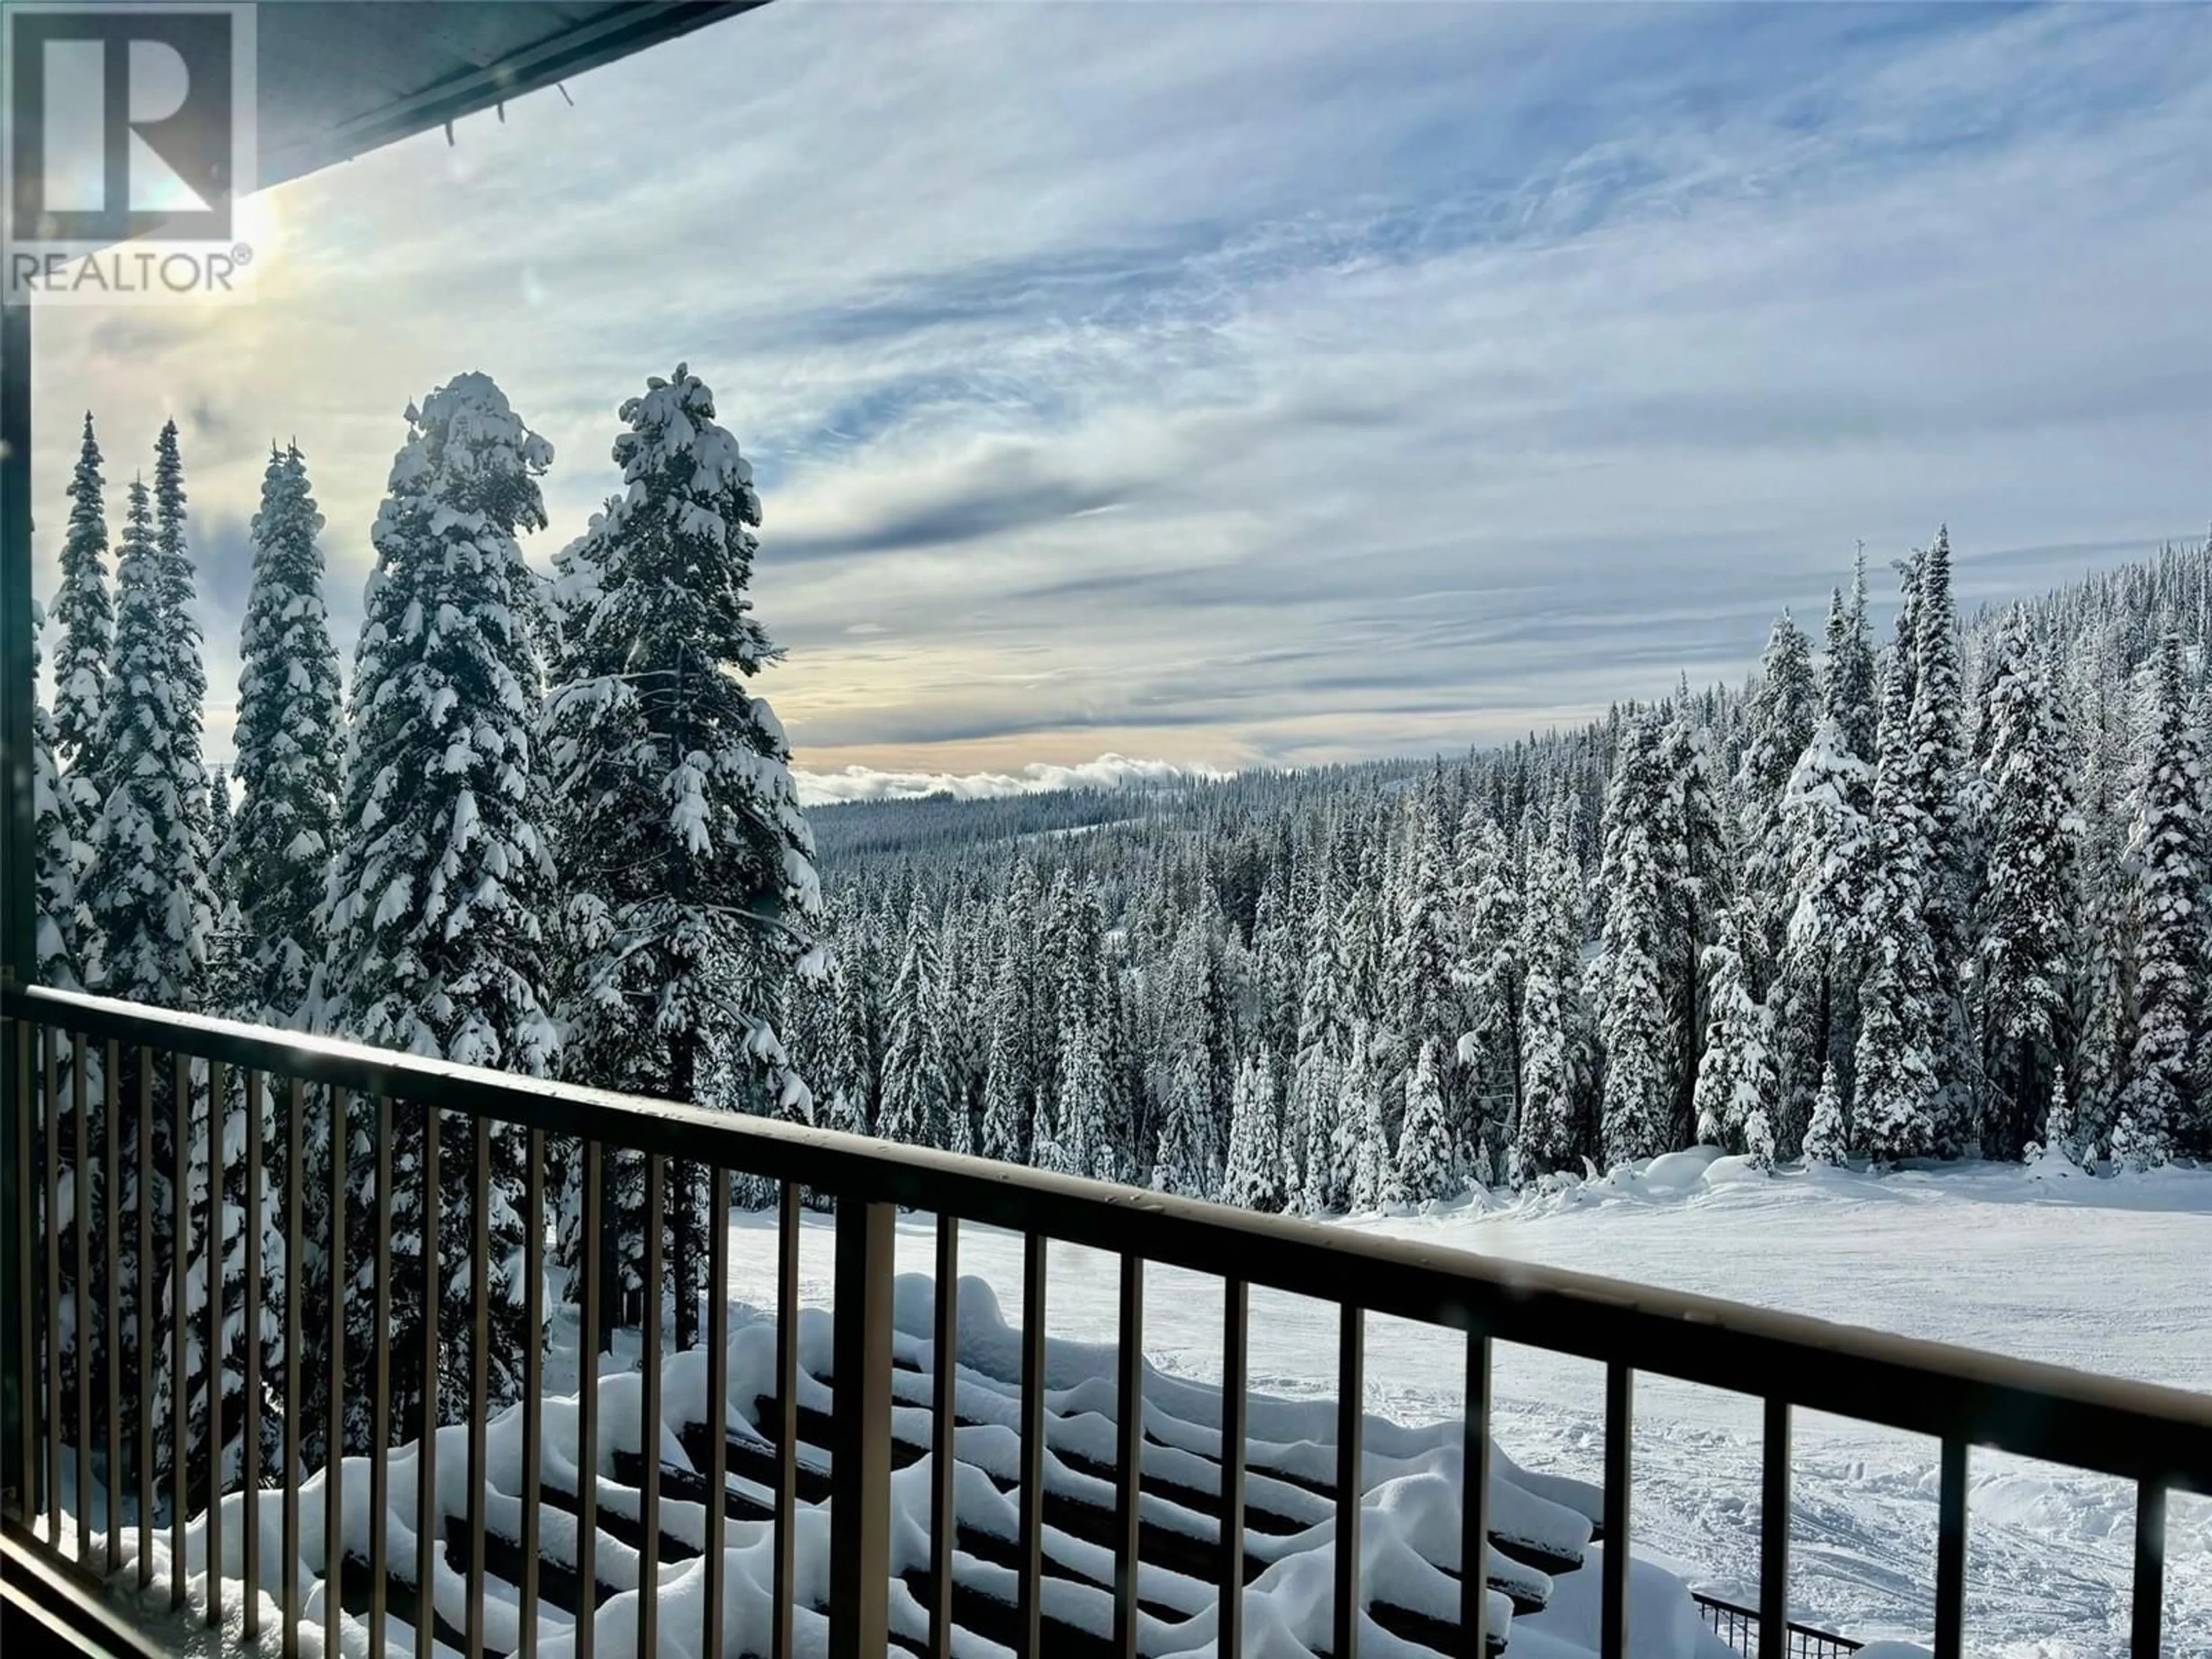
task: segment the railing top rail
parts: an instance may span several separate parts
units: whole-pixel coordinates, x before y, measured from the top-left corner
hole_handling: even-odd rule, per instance
[[[352,1090],[819,1188],[841,1195],[931,1211],[1287,1291],[1738,1392],[1784,1398],[1797,1407],[2212,1495],[2212,1396],[1550,1267],[846,1134],[408,1055],[350,1042],[37,987],[0,993],[6,1017]]]

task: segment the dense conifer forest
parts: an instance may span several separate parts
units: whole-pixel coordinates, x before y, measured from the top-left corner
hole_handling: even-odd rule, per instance
[[[1473,1182],[1515,1185],[1707,1142],[1763,1160],[2063,1156],[2113,1164],[2212,1154],[2203,790],[2209,558],[2192,545],[1960,622],[1946,532],[1899,565],[1895,630],[1875,639],[1864,564],[1838,590],[1817,635],[1784,614],[1747,681],[1616,706],[1599,722],[1445,761],[1385,763],[1047,798],[839,805],[812,815],[826,869],[828,978],[792,994],[790,1041],[820,1112],[843,1127],[1263,1206],[1320,1212],[1449,1196]]]

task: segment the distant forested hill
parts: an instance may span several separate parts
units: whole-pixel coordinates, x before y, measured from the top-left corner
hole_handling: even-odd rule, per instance
[[[1960,622],[1943,537],[1900,566],[1901,605],[1890,638],[1874,637],[1863,568],[1815,629],[1783,616],[1747,681],[1620,705],[1590,725],[1455,758],[1255,774],[1177,787],[837,806],[812,814],[828,888],[831,975],[787,1013],[794,1056],[827,1113],[848,1127],[1259,1205],[1321,1210],[1425,1197],[1711,1141],[1767,1159],[2025,1155],[2033,1146],[2134,1162],[2212,1153],[2212,1079],[2203,767],[2212,554],[2195,544]]]

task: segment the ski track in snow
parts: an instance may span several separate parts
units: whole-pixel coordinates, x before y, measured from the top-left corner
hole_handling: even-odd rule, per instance
[[[1694,1154],[1497,1209],[1464,1201],[1423,1213],[1355,1218],[1340,1225],[1615,1277],[2185,1388],[2212,1391],[2212,1171],[2176,1171],[2102,1181],[1990,1164],[1872,1177],[1838,1171],[1740,1180]],[[2136,1509],[2131,1486],[2078,1471],[1977,1451],[1971,1462],[1967,1651],[1990,1659],[2118,1659],[2125,1653]],[[1836,1418],[1797,1414],[1794,1458],[1792,1601],[1796,1618],[1863,1639],[1929,1640],[1936,1543],[1937,1448],[1934,1441]],[[1760,1407],[1754,1399],[1646,1376],[1638,1382],[1633,1529],[1639,1551],[1680,1572],[1695,1588],[1756,1602]],[[1593,1363],[1502,1345],[1494,1363],[1498,1444],[1524,1466],[1595,1480],[1601,1474],[1603,1371]],[[1370,1318],[1367,1408],[1410,1424],[1455,1415],[1463,1402],[1463,1344],[1451,1333]],[[1334,1397],[1338,1325],[1334,1306],[1255,1288],[1251,1293],[1250,1387],[1286,1396]],[[1160,1369],[1200,1380],[1219,1376],[1221,1310],[1218,1281],[1155,1266],[1146,1274],[1146,1352]],[[2212,1656],[2212,1500],[2175,1495],[2167,1522],[2166,1653]],[[1046,1319],[1052,1335],[1110,1342],[1117,1322],[1118,1265],[1109,1255],[1054,1245]],[[733,1222],[730,1292],[738,1302],[765,1310],[775,1299],[772,1215]],[[1017,1319],[1022,1272],[1019,1238],[973,1224],[963,1228],[961,1271],[988,1279]],[[833,1238],[829,1218],[809,1214],[801,1246],[802,1297],[813,1306],[830,1303]],[[897,1270],[927,1274],[933,1267],[934,1219],[907,1214],[898,1223]]]

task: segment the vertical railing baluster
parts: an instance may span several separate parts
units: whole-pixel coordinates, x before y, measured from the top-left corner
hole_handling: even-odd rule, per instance
[[[1491,1504],[1492,1341],[1486,1332],[1471,1329],[1467,1337],[1465,1417],[1463,1431],[1461,1597],[1463,1659],[1485,1659],[1488,1636],[1487,1553]]]
[[[27,1022],[18,1020],[14,1026],[16,1078],[15,1138],[18,1203],[15,1207],[15,1249],[17,1352],[15,1383],[19,1409],[16,1446],[19,1515],[27,1522],[40,1510],[35,1375],[38,1329],[35,1321],[33,1218],[36,1207],[32,1188],[34,1140],[32,1114],[33,1030]]]
[[[423,1133],[421,1256],[422,1304],[417,1456],[416,1659],[433,1659],[435,1620],[434,1597],[438,1565],[443,1552],[442,1524],[436,1494],[436,1446],[441,1363],[438,1317],[441,1295],[441,1112],[428,1102],[423,1106]]]
[[[2166,1520],[2166,1492],[2157,1481],[2139,1482],[2131,1601],[2130,1648],[2131,1659],[2159,1659],[2162,1638],[2164,1592],[2164,1565]]]
[[[1600,1659],[1627,1659],[1629,1650],[1629,1609],[1631,1492],[1633,1425],[1633,1371],[1628,1364],[1616,1360],[1607,1365],[1604,1430],[1603,1542]]]
[[[638,1601],[638,1653],[650,1656],[657,1651],[655,1623],[658,1606],[659,1547],[659,1530],[661,1351],[665,1163],[661,1154],[653,1153],[644,1158],[645,1194],[642,1329],[641,1334],[640,1434],[641,1458],[640,1593]]]
[[[29,1023],[19,1020],[15,1025],[16,1073],[15,1139],[17,1187],[15,1248],[17,1334],[16,1379],[19,1415],[16,1455],[20,1516],[27,1522],[40,1509],[35,1371],[39,1331],[35,1316],[33,1219],[37,1208],[33,1189],[35,1139],[32,1110],[34,1033]]]
[[[730,1172],[717,1164],[707,1178],[707,1602],[700,1613],[700,1651],[708,1659],[722,1659],[722,1548],[730,1512]]]
[[[597,1588],[596,1571],[599,1335],[601,1303],[600,1271],[604,1157],[600,1142],[588,1139],[581,1144],[579,1329],[580,1363],[578,1413],[577,1492],[579,1603],[574,1634],[576,1659],[592,1659],[596,1629]]]
[[[342,1580],[344,1558],[343,1477],[345,1419],[345,1319],[349,1289],[347,1257],[348,1230],[346,1196],[350,1103],[349,1091],[334,1087],[329,1091],[329,1201],[331,1286],[327,1363],[330,1389],[325,1470],[325,1652],[338,1654],[343,1625]]]
[[[46,1425],[46,1492],[48,1546],[58,1551],[62,1511],[63,1441],[60,1325],[61,1291],[61,1105],[57,1032],[51,1027],[40,1027],[44,1085],[45,1168],[45,1389],[42,1416]],[[181,1598],[181,1529],[178,1535],[178,1596]]]
[[[1218,1650],[1221,1659],[1240,1659],[1242,1646],[1247,1447],[1247,1378],[1249,1352],[1249,1287],[1243,1279],[1232,1278],[1224,1282],[1224,1359],[1222,1388],[1220,1560],[1218,1594]]]
[[[1347,1302],[1340,1310],[1340,1362],[1335,1518],[1333,1659],[1356,1659],[1360,1629],[1359,1571],[1361,1504],[1364,1493],[1364,1367],[1363,1310]]]
[[[261,1322],[263,1308],[261,1209],[264,1172],[260,1119],[263,1079],[259,1071],[248,1070],[245,1078],[246,1172],[242,1231],[244,1256],[241,1304],[241,1319],[244,1380],[241,1439],[243,1633],[249,1641],[259,1635],[259,1530],[260,1453],[262,1397]]]
[[[1763,1659],[1785,1659],[1788,1620],[1790,1512],[1791,1407],[1787,1399],[1771,1395],[1765,1401],[1762,1455],[1759,1651]]]
[[[890,1557],[889,1506],[884,1500],[890,1480],[892,1357],[892,1289],[896,1212],[890,1205],[862,1202],[848,1195],[839,1198],[836,1220],[831,1467],[831,1552],[830,1659],[882,1659],[888,1650]]]
[[[79,1565],[88,1565],[90,1559],[92,1412],[89,1302],[92,1290],[89,1247],[91,1222],[89,1103],[85,1066],[87,1041],[82,1032],[71,1034],[70,1094],[72,1126],[71,1207],[75,1281],[71,1297],[76,1366],[76,1465],[77,1502],[76,1550]]]
[[[207,1501],[204,1527],[207,1580],[206,1623],[212,1629],[222,1625],[222,1470],[223,1443],[222,1407],[224,1351],[222,1324],[225,1300],[222,1293],[224,1148],[223,1126],[228,1082],[227,1066],[219,1059],[207,1061],[208,1086],[206,1253],[206,1344],[203,1359],[203,1379],[206,1391]]]
[[[385,1654],[388,1614],[390,1452],[392,1441],[392,1346],[390,1323],[392,1262],[392,1216],[397,1197],[393,1188],[393,1101],[388,1094],[378,1094],[375,1103],[374,1188],[374,1223],[372,1271],[373,1389],[369,1477],[370,1575],[368,1619],[369,1654],[379,1659]]]
[[[1021,1336],[1021,1377],[1018,1513],[1018,1517],[1017,1652],[1020,1659],[1043,1659],[1042,1638],[1042,1516],[1045,1446],[1047,1241],[1042,1234],[1030,1231],[1024,1238],[1024,1318]]]
[[[171,1607],[182,1608],[186,1600],[185,1556],[189,1504],[187,1481],[190,1461],[186,1350],[186,1274],[190,1241],[190,1212],[188,1182],[189,1119],[191,1094],[189,1058],[180,1052],[173,1055],[173,1078],[171,1217],[173,1231],[170,1270],[171,1301],[169,1327],[172,1344],[171,1407],[170,1419],[173,1496],[171,1519]]]
[[[942,1212],[937,1217],[933,1334],[930,1643],[931,1659],[952,1659],[952,1559],[957,1542],[955,1449],[958,1334],[958,1217]]]
[[[523,1406],[521,1454],[521,1546],[523,1555],[520,1609],[520,1627],[519,1659],[536,1659],[540,1596],[538,1514],[541,1481],[544,1338],[545,1140],[543,1130],[533,1127],[528,1133],[526,1146],[527,1165],[525,1200],[526,1348],[523,1357]]]
[[[155,1359],[153,1223],[153,1191],[155,1166],[154,1133],[155,1101],[154,1095],[155,1054],[149,1047],[137,1048],[137,1258],[134,1279],[137,1469],[140,1515],[137,1584],[142,1592],[152,1585],[152,1548],[155,1523],[155,1493],[153,1383],[157,1369]]]
[[[486,1424],[489,1389],[490,1240],[489,1225],[492,1145],[489,1121],[479,1113],[474,1117],[470,1187],[471,1215],[470,1279],[471,1322],[466,1444],[468,1559],[465,1567],[465,1650],[468,1659],[483,1659],[486,1529]]]
[[[678,1223],[672,1229],[667,1248],[673,1283],[678,1287],[690,1286],[695,1250],[690,1235],[690,1204],[693,1189],[693,1170],[685,1159],[670,1160],[664,1171],[665,1204]],[[678,1352],[684,1351],[696,1333],[696,1310],[688,1296],[672,1297],[673,1342]]]
[[[1941,1450],[1934,1644],[1934,1659],[1962,1659],[1967,1526],[1967,1445],[1962,1439],[1945,1438]]]
[[[771,1659],[793,1659],[793,1616],[795,1595],[794,1528],[797,1461],[797,1403],[800,1188],[787,1182],[779,1188],[776,1340],[777,1415]]]
[[[281,1504],[283,1659],[297,1659],[299,1624],[303,1614],[300,1590],[300,1475],[305,1455],[301,1391],[301,1354],[305,1327],[304,1310],[307,1289],[304,1255],[304,1085],[299,1079],[289,1079],[286,1136],[286,1196],[284,1390],[286,1465]]]
[[[131,1302],[136,1309],[132,1335],[137,1376],[137,1428],[139,1434],[139,1591],[153,1587],[153,1540],[155,1486],[153,1480],[153,1379],[155,1374],[153,1325],[153,1049],[139,1045],[139,1121],[137,1124],[137,1259],[131,1280]]]
[[[1143,1359],[1144,1261],[1133,1253],[1125,1253],[1121,1259],[1119,1327],[1116,1375],[1117,1442],[1115,1542],[1115,1651],[1120,1659],[1137,1659],[1139,1612],[1140,1462],[1144,1443]]]
[[[122,1439],[122,1348],[119,1282],[124,1181],[118,1042],[111,1039],[105,1046],[104,1094],[106,1131],[104,1226],[106,1449],[107,1467],[107,1573],[114,1574],[120,1566],[121,1501],[125,1486]]]

